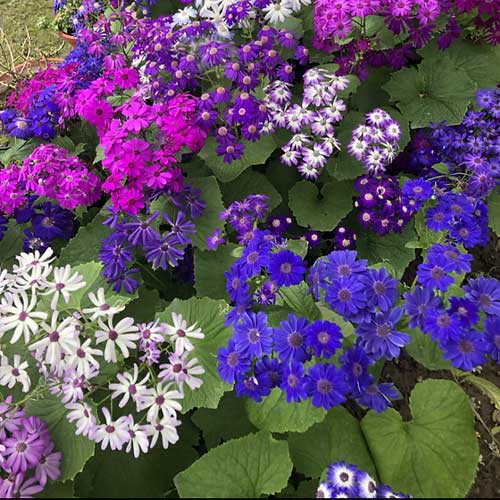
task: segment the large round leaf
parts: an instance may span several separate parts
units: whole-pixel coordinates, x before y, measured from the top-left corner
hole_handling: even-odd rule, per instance
[[[469,398],[453,381],[429,379],[416,385],[411,395],[410,402],[412,420],[406,423],[393,408],[379,414],[372,411],[366,415],[362,422],[362,428],[382,481],[399,491],[403,491],[416,497],[461,498],[466,496],[474,481],[479,458],[479,448],[474,428],[474,419]]]
[[[229,441],[211,450],[195,462],[186,470],[175,477],[175,483],[180,498],[257,498],[263,495],[270,495],[278,492],[286,487],[292,470],[292,466],[286,441],[277,441],[267,432],[259,432],[242,438]]]
[[[195,347],[192,356],[197,358],[205,370],[203,377],[204,382],[200,389],[192,390],[188,387],[184,388],[185,397],[182,403],[184,413],[196,407],[201,408],[216,408],[224,392],[230,389],[229,385],[225,384],[218,375],[216,358],[219,347],[225,345],[233,333],[224,324],[229,307],[227,303],[221,300],[215,300],[208,298],[192,298],[188,300],[181,300],[175,299],[165,311],[157,316],[164,322],[172,324],[172,312],[183,315],[189,326],[197,323],[205,335],[205,339],[191,339]]]

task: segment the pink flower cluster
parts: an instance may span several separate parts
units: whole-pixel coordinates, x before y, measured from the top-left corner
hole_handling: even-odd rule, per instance
[[[10,215],[14,213],[16,209],[23,206],[26,202],[29,194],[47,197],[57,201],[64,208],[72,210],[79,206],[88,206],[99,200],[101,193],[101,181],[95,173],[89,170],[86,164],[63,148],[53,144],[39,145],[24,161],[23,166],[12,165],[0,170],[0,213]]]
[[[79,115],[96,127],[104,154],[102,165],[109,173],[103,185],[103,189],[110,194],[114,208],[130,214],[136,214],[145,207],[147,191],[168,189],[172,192],[179,192],[183,185],[183,173],[177,166],[176,154],[184,150],[196,152],[203,148],[207,134],[194,122],[198,99],[188,94],[179,94],[166,103],[148,104],[140,90],[131,92],[139,83],[139,76],[136,69],[122,66],[125,61],[114,59],[115,67],[93,82],[89,88],[79,93],[76,110]],[[113,106],[106,98],[115,92],[116,85],[128,93],[123,95],[123,104]]]

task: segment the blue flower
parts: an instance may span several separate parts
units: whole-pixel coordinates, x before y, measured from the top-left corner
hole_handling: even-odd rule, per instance
[[[305,332],[307,347],[308,345],[317,357],[322,356],[326,359],[328,359],[334,355],[337,349],[341,348],[342,342],[342,331],[337,324],[327,321],[318,320],[308,326]]]
[[[275,282],[279,287],[284,286],[290,286],[298,284],[303,280],[306,269],[303,259],[289,250],[284,250],[282,251],[271,255],[269,266],[270,279]]]
[[[460,252],[455,246],[451,245],[435,244],[429,249],[427,259],[429,263],[441,262],[443,258],[447,260],[447,271],[459,273],[466,272],[466,273],[471,271],[471,264],[473,257],[469,254]]]
[[[320,289],[325,287],[328,283],[327,278],[329,268],[325,260],[321,258],[316,261],[311,267],[306,281],[310,284],[309,292],[315,297],[316,301],[320,299]]]
[[[271,389],[280,386],[282,382],[283,365],[276,359],[265,356],[255,364],[254,371],[255,377],[257,378],[259,385],[268,387]]]
[[[433,308],[428,310],[424,322],[423,329],[424,333],[430,334],[433,340],[439,340],[440,343],[445,342],[452,338],[456,338],[460,330],[460,321],[456,314],[452,314],[444,309],[440,307],[438,308]]]
[[[332,364],[324,364],[318,363],[310,368],[306,381],[305,387],[308,394],[312,399],[312,404],[317,407],[322,407],[328,410],[345,402],[349,388],[344,378],[343,373]]]
[[[298,318],[293,314],[289,314],[287,321],[280,321],[280,328],[274,330],[275,351],[278,353],[279,357],[283,362],[287,362],[291,360],[302,362],[309,360],[311,356],[306,349],[305,331],[309,323],[305,318]]]
[[[360,345],[367,353],[377,359],[384,357],[389,360],[399,357],[401,349],[411,341],[411,337],[404,333],[397,331],[396,327],[402,316],[402,308],[398,307],[389,312],[372,314],[371,321],[360,324],[356,330],[357,335],[360,337]]]
[[[330,465],[327,472],[327,478],[332,487],[338,489],[347,493],[347,498],[356,498],[357,475],[359,470],[356,466],[350,465],[343,461]]]
[[[483,276],[479,276],[478,278],[470,281],[468,285],[463,288],[466,290],[466,297],[476,303],[479,309],[490,315],[500,316],[500,281],[495,278],[487,278]]]
[[[237,304],[247,303],[249,299],[249,286],[245,279],[242,275],[238,266],[234,265],[233,266],[230,271],[225,271],[224,275],[227,281],[226,289],[230,297],[231,301]]]
[[[362,392],[357,400],[360,405],[369,407],[379,413],[384,412],[388,407],[392,406],[391,400],[400,399],[400,395],[399,393],[392,383],[384,383],[380,384],[373,384],[369,386]]]
[[[288,403],[294,402],[298,402],[307,398],[307,392],[305,388],[305,372],[303,364],[295,361],[293,361],[283,368],[283,376],[280,388],[286,392],[286,398]]]
[[[261,402],[263,397],[269,395],[270,391],[269,387],[260,385],[256,377],[252,375],[250,376],[238,375],[236,379],[235,390],[238,397],[246,396],[252,398],[257,402]]]
[[[449,312],[457,317],[463,327],[469,327],[478,323],[480,319],[478,306],[469,299],[461,297],[450,297],[450,307]]]
[[[448,273],[449,265],[444,256],[434,258],[432,264],[431,262],[420,264],[418,268],[417,275],[419,283],[423,285],[425,288],[436,289],[445,292],[454,281],[454,279]]]
[[[251,366],[250,360],[245,353],[241,353],[236,350],[234,341],[231,338],[228,343],[227,347],[221,347],[217,356],[218,364],[218,371],[223,381],[230,384],[234,383],[237,376],[245,373],[249,371]]]
[[[490,346],[490,354],[493,360],[500,364],[500,318],[490,316],[486,318],[485,325],[485,334]]]
[[[370,270],[363,276],[362,281],[366,284],[367,306],[374,310],[377,306],[382,311],[386,311],[390,309],[394,306],[399,295],[398,286],[398,281],[388,274],[384,268]]]
[[[472,330],[463,330],[454,339],[450,339],[441,346],[444,351],[444,359],[450,360],[453,367],[467,371],[472,371],[472,369],[485,363],[487,359],[486,356],[490,349],[485,337],[482,333]]]
[[[365,259],[357,260],[357,252],[353,250],[332,251],[327,257],[327,261],[326,262],[331,279],[339,278],[345,276],[347,277],[356,274],[365,273],[368,263]]]
[[[252,242],[244,251],[241,258],[239,260],[241,272],[246,276],[249,277],[260,274],[262,267],[267,266],[270,257],[269,252],[260,243],[256,244]]]
[[[156,237],[143,246],[146,253],[145,258],[156,268],[160,268],[164,270],[168,270],[168,266],[177,267],[178,263],[183,257],[186,250],[174,233],[169,232],[164,236],[160,238]]]
[[[423,323],[428,309],[440,307],[442,303],[440,298],[435,295],[433,290],[428,288],[424,288],[420,286],[416,286],[411,292],[406,292],[402,295],[406,301],[404,305],[406,315],[410,317],[409,327],[412,328],[423,327]]]
[[[59,239],[68,240],[76,234],[77,226],[73,213],[49,202],[44,202],[41,207],[41,213],[36,212],[32,217],[33,231],[34,235],[46,241],[51,241],[55,239]]]
[[[250,300],[235,307],[226,315],[225,326],[228,327],[239,321],[242,315],[250,311],[252,305]]]
[[[260,358],[264,354],[271,354],[273,341],[272,336],[272,328],[268,327],[267,315],[262,312],[255,313],[250,312],[242,315],[241,319],[234,327],[234,334],[233,339],[237,350],[241,353],[245,353],[250,357],[255,357]]]
[[[350,386],[350,392],[356,397],[365,388],[372,383],[373,379],[368,370],[369,365],[375,363],[372,359],[368,357],[366,353],[362,348],[356,346],[352,348],[346,349],[344,353],[339,359],[342,363],[342,367],[346,380]]]
[[[342,316],[347,319],[354,317],[365,310],[366,306],[366,300],[365,287],[361,280],[355,275],[350,276],[343,276],[334,280],[330,286],[326,289],[326,300],[334,310]]]

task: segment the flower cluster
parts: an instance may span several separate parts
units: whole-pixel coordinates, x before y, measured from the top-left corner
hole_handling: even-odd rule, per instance
[[[355,465],[342,461],[329,465],[326,480],[319,485],[316,496],[318,498],[412,498],[402,493],[396,493],[388,486],[383,484],[377,487],[376,481],[366,472],[362,470]]]
[[[359,194],[354,203],[359,212],[358,219],[363,227],[371,229],[375,232],[382,235],[392,232],[401,232],[411,219],[413,212],[412,207],[407,202],[399,185],[398,177],[385,176],[362,176],[355,180],[354,186]]]
[[[61,453],[56,451],[47,424],[37,417],[29,416],[22,410],[12,404],[12,397],[8,396],[0,405],[0,417],[2,424],[0,430],[0,494],[2,498],[30,498],[34,495],[42,493],[50,481],[56,481],[60,476]],[[5,358],[0,352],[0,383],[5,386],[2,381],[8,379],[13,382],[8,387],[13,387],[16,380],[16,372],[24,372],[25,367],[16,360],[13,367],[4,362]]]
[[[385,173],[386,168],[396,157],[402,132],[399,123],[390,116],[386,111],[377,108],[366,114],[366,123],[355,128],[352,134],[353,138],[348,147],[349,153],[363,163],[369,175],[377,176]]]
[[[91,26],[96,22],[98,18],[110,5],[109,0],[54,0],[53,10],[56,15],[54,23],[59,30],[68,33],[78,33],[84,26]]]
[[[500,281],[482,276],[471,280],[460,288],[458,293],[444,295],[456,281],[456,276],[471,272],[472,255],[462,253],[455,245],[436,244],[429,250],[425,262],[419,265],[417,273],[418,286],[405,294],[405,311],[410,320],[410,328],[421,328],[423,332],[439,342],[444,359],[450,360],[453,367],[469,371],[485,363],[488,355],[499,363],[500,356]]]
[[[201,198],[201,190],[186,184],[179,193],[168,192],[157,195],[156,199],[152,204],[148,204],[148,215],[130,215],[113,212],[106,222],[112,229],[112,233],[103,240],[99,255],[104,267],[103,273],[116,292],[122,289],[131,294],[138,288],[138,281],[133,277],[138,271],[137,267],[132,267],[137,258],[133,250],[140,249],[144,254],[147,262],[155,268],[160,268],[165,270],[169,267],[177,267],[184,258],[186,249],[192,242],[192,237],[196,231],[193,220],[201,216],[205,210],[206,204]],[[165,209],[151,211],[151,207],[164,205]]]
[[[176,428],[180,423],[177,416],[187,386],[191,391],[199,388],[203,382],[199,376],[205,371],[191,355],[194,349],[192,339],[202,340],[204,333],[194,325],[189,326],[180,314],[172,313],[172,325],[158,321],[136,324],[133,318],[120,315],[125,308],[120,298],[108,296],[103,288],[90,292],[83,276],[69,266],[53,268],[53,250],[49,249],[43,253],[20,254],[11,272],[1,271],[2,298],[0,305],[0,335],[14,344],[21,342],[27,346],[25,358],[16,354],[12,362],[3,356],[0,371],[0,383],[11,388],[20,383],[24,392],[30,391],[31,382],[27,368],[36,364],[50,391],[57,396],[69,411],[66,416],[70,422],[76,421],[77,433],[101,444],[102,449],[121,450],[125,447],[137,457],[161,440],[164,449],[179,439]],[[120,398],[118,408],[123,409],[129,401],[135,403],[135,417],[129,406],[127,413],[113,419],[113,405],[101,407],[106,423],[99,424],[93,408],[95,394],[102,396],[103,391],[107,394],[100,404]],[[111,380],[101,368],[104,363],[112,363],[125,370],[103,387],[102,380]],[[134,350],[143,353],[136,363],[130,359]],[[77,299],[73,293],[81,290]]]
[[[234,334],[226,347],[219,350],[219,373],[224,381],[236,384],[236,394],[249,396],[259,401],[276,387],[285,392],[289,403],[311,398],[313,405],[327,409],[345,402],[348,396],[377,411],[384,411],[399,394],[392,384],[377,384],[368,369],[380,358],[392,359],[398,357],[402,347],[411,341],[409,336],[397,330],[403,309],[395,307],[399,294],[397,281],[384,269],[368,269],[366,260],[357,260],[356,251],[337,251],[318,261],[311,269],[309,276],[311,292],[319,298],[320,289],[324,289],[328,305],[346,320],[358,323],[356,334],[358,338],[355,346],[342,351],[343,337],[342,331],[336,323],[319,319],[312,321],[291,314],[273,328],[269,323],[270,319],[265,312],[252,312],[248,291],[250,286],[240,277],[259,272],[265,264],[264,257],[268,261],[269,279],[257,292],[257,302],[264,305],[276,302],[281,288],[301,283],[304,273],[302,259],[287,249],[266,255],[261,248],[270,244],[265,237],[249,245],[227,276],[229,294],[237,306],[228,315],[226,324],[233,324]],[[326,361],[340,353],[340,368]]]
[[[347,89],[350,80],[345,77],[340,77],[324,69],[313,68],[304,73],[304,92],[301,104],[292,104],[292,86],[285,81],[274,81],[266,88],[267,104],[270,111],[270,124],[267,128],[269,133],[274,133],[277,128],[284,128],[294,134],[288,143],[283,146],[282,163],[288,166],[295,166],[301,175],[308,179],[317,179],[335,151],[340,149],[340,144],[334,133],[334,128],[342,119],[346,106],[343,100],[337,97],[337,93]]]

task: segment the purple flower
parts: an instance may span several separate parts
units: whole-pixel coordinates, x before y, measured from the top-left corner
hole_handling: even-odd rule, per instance
[[[294,361],[303,362],[308,360],[312,357],[307,350],[306,343],[305,332],[309,322],[303,318],[298,318],[293,314],[289,314],[287,321],[281,321],[280,328],[274,330],[275,351],[278,353],[279,357],[283,362]]]
[[[487,278],[483,276],[479,276],[478,278],[470,281],[464,288],[466,292],[466,297],[473,301],[480,309],[489,315],[500,316],[500,281],[495,278]]]
[[[443,258],[447,260],[447,270],[451,272],[461,273],[465,272],[466,273],[471,271],[471,264],[473,257],[469,254],[460,252],[454,245],[450,245],[434,244],[429,250],[427,258],[429,263],[441,263]]]
[[[36,467],[40,461],[48,442],[37,433],[30,434],[27,429],[23,428],[12,433],[12,436],[6,439],[3,444],[5,447],[3,454],[5,461],[3,466],[8,470],[15,474],[20,473],[25,473],[28,469]]]
[[[267,396],[270,392],[269,387],[260,385],[256,377],[252,375],[253,376],[238,375],[236,380],[235,389],[236,393],[238,397],[246,396],[252,398],[257,402],[261,402],[263,397]]]
[[[279,286],[286,286],[286,287],[298,284],[303,280],[306,269],[303,259],[289,250],[284,250],[282,251],[271,255],[269,266],[270,279],[275,282]]]
[[[342,372],[336,368],[334,364],[324,364],[318,363],[311,367],[307,376],[305,386],[308,396],[312,398],[312,404],[317,407],[322,407],[328,410],[345,402],[349,388],[344,379]]]
[[[419,283],[423,285],[426,288],[439,290],[445,292],[455,280],[448,273],[448,269],[450,268],[448,260],[443,256],[437,257],[436,255],[431,262],[424,263],[419,265],[417,275]]]
[[[133,215],[130,216],[133,221],[125,223],[120,226],[121,230],[128,232],[128,240],[134,245],[142,244],[143,246],[155,239],[159,239],[160,236],[156,230],[152,227],[152,223],[157,219],[161,212],[155,211],[148,219],[144,220],[137,216]]]
[[[362,391],[357,400],[360,405],[366,406],[374,410],[378,413],[384,412],[388,407],[392,406],[391,400],[400,399],[400,395],[399,393],[392,383],[384,383],[380,384],[372,384]]]
[[[472,371],[472,369],[485,363],[486,361],[486,355],[490,350],[485,335],[479,332],[470,330],[463,330],[456,336],[441,344],[444,351],[444,359],[450,360],[453,367],[467,371]]]
[[[271,354],[273,341],[272,336],[272,329],[268,325],[267,315],[262,312],[255,313],[250,312],[242,315],[241,319],[234,327],[234,334],[233,338],[236,350],[241,353],[245,353],[250,357],[255,357],[260,358],[264,354]]]
[[[429,308],[424,319],[423,326],[423,331],[428,334],[430,334],[433,340],[439,340],[440,343],[447,342],[449,339],[456,338],[460,331],[461,324],[457,315],[451,313],[440,307],[433,308]]]
[[[305,372],[303,364],[292,360],[290,363],[284,366],[282,382],[280,387],[282,391],[286,391],[286,398],[288,403],[295,402],[299,402],[307,398],[307,392],[305,386]]]
[[[326,263],[332,279],[335,278],[348,277],[354,274],[364,273],[366,271],[368,263],[365,259],[358,260],[356,251],[352,250],[345,250],[341,251],[335,251],[330,253],[327,257]]]
[[[169,266],[176,267],[184,255],[184,246],[179,240],[176,234],[172,233],[167,233],[163,238],[156,238],[147,243],[144,247],[146,254],[146,259],[156,268],[167,270]]]
[[[412,328],[423,327],[423,323],[428,309],[437,308],[441,306],[441,299],[435,295],[433,290],[428,288],[424,288],[420,286],[416,286],[411,292],[405,292],[403,295],[405,302],[404,306],[406,315],[410,317],[409,327]]]
[[[490,354],[493,360],[500,364],[500,318],[488,316],[485,322],[485,334],[490,346]]]
[[[280,386],[282,382],[283,363],[282,365],[277,358],[270,358],[266,355],[261,359],[256,362],[254,369],[254,373],[259,385],[269,387],[269,389]]]
[[[398,281],[388,274],[384,268],[376,270],[370,270],[364,275],[362,279],[366,286],[367,306],[374,310],[377,306],[382,312],[387,311],[394,306],[399,295],[398,286]]]
[[[227,347],[221,347],[217,356],[218,364],[218,371],[223,381],[230,384],[234,383],[237,376],[245,373],[249,371],[251,365],[250,360],[246,354],[237,351],[233,340],[229,340]]]
[[[326,359],[330,358],[335,354],[336,350],[340,348],[342,344],[342,332],[339,326],[334,323],[327,321],[322,321],[318,320],[308,326],[305,332],[307,345],[314,354],[319,357],[322,356]]]
[[[478,323],[480,319],[478,306],[470,300],[466,298],[460,297],[450,297],[450,307],[449,312],[455,315],[459,320],[462,326],[467,328]]]
[[[411,341],[411,336],[396,330],[397,325],[401,318],[403,310],[398,307],[389,312],[381,313],[377,313],[373,315],[370,321],[360,324],[356,330],[356,332],[359,337],[360,345],[367,353],[377,359],[384,357],[389,360],[399,357],[401,349]]]
[[[346,349],[343,355],[338,359],[342,362],[342,370],[346,379],[350,386],[350,392],[355,396],[372,383],[373,377],[369,374],[368,367],[375,362],[368,357],[365,351],[357,346],[349,349]]]
[[[366,310],[366,301],[365,284],[355,275],[350,276],[343,276],[333,281],[331,285],[326,288],[326,300],[332,308],[346,319],[355,317]]]

